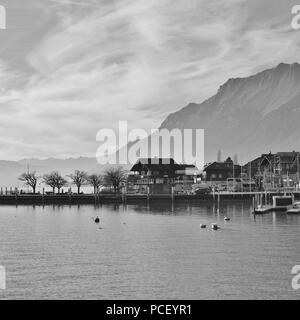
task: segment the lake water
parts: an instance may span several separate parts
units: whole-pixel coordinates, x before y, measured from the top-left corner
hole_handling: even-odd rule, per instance
[[[255,299],[300,299],[300,291],[293,290],[291,285],[292,277],[291,270],[294,265],[300,265],[300,216],[281,213],[272,213],[254,217],[250,212],[250,204],[236,203],[221,204],[219,215],[211,204],[194,204],[184,203],[172,205],[167,203],[119,206],[105,205],[96,208],[92,206],[55,206],[41,207],[17,206],[0,206],[0,264],[6,267],[6,290],[0,290],[0,299]],[[198,228],[200,223],[208,224],[218,222],[222,229],[216,231]],[[91,219],[99,214],[102,223],[98,226]],[[224,222],[224,216],[229,216],[232,221]]]

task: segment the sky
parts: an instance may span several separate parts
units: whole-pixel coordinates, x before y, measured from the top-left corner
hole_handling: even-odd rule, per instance
[[[175,112],[191,102],[199,103],[216,93],[219,87],[230,78],[248,76],[283,62],[289,63],[300,62],[300,30],[291,29],[292,16],[291,11],[295,1],[283,0],[138,0],[0,0],[0,4],[6,8],[7,29],[0,31],[0,159],[11,160],[30,158],[94,156],[99,145],[95,138],[98,130],[106,128],[117,128],[119,120],[127,120],[129,128],[141,128],[147,130],[158,128],[168,114]]]

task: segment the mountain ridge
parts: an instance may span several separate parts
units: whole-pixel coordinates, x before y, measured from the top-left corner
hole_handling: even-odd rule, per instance
[[[253,157],[270,150],[280,150],[300,149],[299,139],[300,131],[298,124],[300,117],[300,63],[289,64],[281,63],[275,67],[265,70],[248,77],[230,79],[220,86],[216,94],[199,104],[191,103],[178,111],[169,115],[161,125],[159,129],[205,129],[205,157],[207,162],[215,160],[218,150],[222,150],[224,156],[238,154],[243,161],[249,160]]]
[[[258,156],[262,153],[284,151],[300,150],[300,63],[289,64],[281,63],[274,68],[270,68],[247,77],[231,78],[219,87],[216,94],[200,103],[191,102],[181,109],[170,114],[162,123],[159,129],[205,129],[205,162],[210,162],[216,160],[218,150],[222,151],[223,157],[238,155],[240,162],[244,163]],[[98,165],[96,158],[88,157],[73,157],[62,159],[52,157],[44,159],[22,159],[18,161],[0,161],[0,185],[17,185],[17,178],[29,165],[31,170],[35,170],[42,174],[55,170],[59,171],[63,174],[68,174],[77,169],[92,172],[97,172],[103,170],[103,166]]]

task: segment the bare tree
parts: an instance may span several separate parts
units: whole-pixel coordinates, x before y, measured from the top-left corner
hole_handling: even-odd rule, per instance
[[[107,169],[104,174],[104,178],[105,184],[109,186],[113,186],[114,190],[115,193],[119,192],[122,186],[125,184],[126,180],[126,174],[125,170],[121,167],[117,167],[117,168],[112,167],[108,169]]]
[[[58,193],[60,193],[61,188],[67,184],[67,181],[63,178],[59,172],[55,171],[54,172],[44,175],[43,179],[45,184],[53,188],[53,193],[55,193],[55,188],[59,189],[58,190]]]
[[[33,189],[33,193],[35,194],[36,192],[36,188],[39,178],[37,175],[35,171],[31,172],[29,172],[21,174],[22,175],[18,178],[19,180],[24,182],[25,184]]]
[[[56,185],[57,190],[58,188],[58,193],[60,193],[61,188],[67,185],[68,183],[69,182],[58,173],[58,175],[56,175],[56,180],[55,178]]]
[[[43,177],[43,182],[47,185],[51,187],[53,191],[54,194],[55,192],[56,185],[54,173],[50,173],[52,174],[45,174]]]
[[[75,173],[68,176],[69,177],[71,178],[73,184],[77,186],[77,192],[79,195],[81,186],[82,186],[86,183],[87,183],[88,176],[86,172],[77,170],[74,172]]]
[[[93,175],[88,176],[88,183],[93,186],[94,190],[94,194],[96,194],[99,190],[100,186],[104,185],[103,184],[103,180],[104,180],[102,175],[95,174],[91,174]]]

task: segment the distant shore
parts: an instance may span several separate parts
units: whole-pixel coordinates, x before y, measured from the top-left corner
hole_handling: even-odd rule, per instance
[[[44,205],[59,204],[64,205],[83,204],[120,203],[144,203],[156,201],[180,202],[181,201],[207,201],[212,202],[221,200],[226,201],[240,200],[241,201],[251,201],[255,194],[261,194],[269,198],[276,195],[282,195],[282,193],[251,192],[240,192],[234,193],[230,193],[190,195],[184,194],[177,194],[173,195],[169,194],[113,194],[66,194],[46,195],[40,194],[4,195],[0,195],[0,205]],[[296,199],[300,199],[300,191],[294,193]]]

